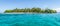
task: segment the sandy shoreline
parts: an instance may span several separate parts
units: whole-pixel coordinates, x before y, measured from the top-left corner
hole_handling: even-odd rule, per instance
[[[14,12],[12,13],[0,13],[1,14],[59,14],[57,13],[40,13],[32,12],[34,13],[30,12],[17,12],[19,13]]]
[[[1,14],[41,14],[39,13],[0,13]]]

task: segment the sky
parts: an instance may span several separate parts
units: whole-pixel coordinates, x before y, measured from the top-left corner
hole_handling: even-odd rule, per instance
[[[60,0],[0,0],[0,13],[2,13],[6,10],[9,9],[22,8],[30,8],[35,7],[39,7],[43,9],[44,8],[48,8],[46,7],[57,10],[59,13],[60,9]]]

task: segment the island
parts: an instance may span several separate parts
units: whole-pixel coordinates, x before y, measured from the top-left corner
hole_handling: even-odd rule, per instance
[[[58,11],[47,8],[45,9],[33,7],[34,8],[24,8],[20,9],[16,8],[12,10],[5,10],[4,13],[23,13],[21,12],[26,13],[58,13],[56,12]]]

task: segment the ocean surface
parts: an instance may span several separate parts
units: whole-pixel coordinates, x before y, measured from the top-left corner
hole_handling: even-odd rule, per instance
[[[54,13],[56,14],[0,14],[0,26],[60,26],[60,14],[58,13]]]

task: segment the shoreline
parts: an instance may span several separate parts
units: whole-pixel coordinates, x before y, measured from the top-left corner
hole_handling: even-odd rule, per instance
[[[30,12],[26,13],[20,12],[22,13],[0,13],[1,14],[58,14],[56,13],[31,13],[33,12],[29,13]]]

